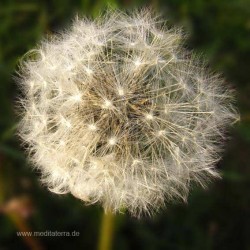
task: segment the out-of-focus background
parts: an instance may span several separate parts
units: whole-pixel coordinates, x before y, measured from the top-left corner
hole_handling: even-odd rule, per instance
[[[101,222],[102,210],[100,206],[86,206],[80,201],[69,195],[57,195],[51,193],[38,182],[39,174],[31,168],[15,134],[17,119],[14,113],[14,101],[18,93],[18,87],[14,80],[19,59],[43,37],[59,30],[68,25],[76,12],[93,18],[108,5],[114,8],[126,9],[143,6],[151,6],[161,11],[164,17],[169,23],[183,26],[185,31],[190,34],[187,40],[187,46],[195,51],[204,55],[208,60],[213,70],[220,71],[237,92],[237,102],[241,115],[241,122],[232,128],[230,132],[231,138],[225,146],[226,150],[218,166],[222,173],[223,178],[212,183],[207,191],[196,187],[192,190],[187,204],[174,204],[153,218],[137,220],[125,214],[116,216],[113,248],[118,250],[135,249],[152,250],[156,249],[185,250],[208,250],[212,249],[227,250],[243,250],[250,249],[250,127],[250,0],[160,0],[156,1],[136,0],[111,0],[107,1],[99,0],[46,0],[42,1],[28,0],[0,0],[0,246],[0,250],[25,249],[96,249]],[[75,231],[80,233],[80,237],[17,237],[17,231],[38,231],[43,232],[48,231],[70,232]]]

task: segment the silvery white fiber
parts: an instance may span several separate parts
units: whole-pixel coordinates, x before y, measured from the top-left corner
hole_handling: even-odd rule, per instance
[[[22,63],[20,74],[20,85],[24,94],[20,99],[22,118],[19,128],[19,134],[26,143],[30,158],[34,164],[42,173],[42,179],[52,192],[60,193],[70,193],[88,203],[100,202],[105,209],[115,212],[125,210],[136,216],[146,213],[151,214],[176,198],[186,200],[192,181],[197,182],[204,187],[210,179],[219,176],[214,166],[218,160],[225,127],[237,119],[237,114],[232,105],[232,94],[220,76],[211,73],[200,58],[185,50],[182,45],[183,37],[180,29],[168,28],[148,10],[134,12],[128,15],[116,10],[93,21],[76,18],[72,25],[71,29],[42,42],[37,49],[31,51],[27,60]]]

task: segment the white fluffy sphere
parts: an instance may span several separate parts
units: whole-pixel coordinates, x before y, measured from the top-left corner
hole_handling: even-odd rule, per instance
[[[114,212],[126,209],[132,214],[138,216],[142,213],[153,213],[167,202],[177,198],[186,199],[192,180],[204,186],[213,177],[218,177],[215,165],[218,160],[224,128],[238,117],[232,106],[232,94],[219,76],[209,72],[205,64],[196,56],[184,49],[182,43],[183,38],[180,30],[167,27],[148,11],[135,12],[130,15],[115,11],[94,21],[77,19],[72,23],[72,28],[41,43],[37,49],[31,51],[29,58],[23,62],[20,83],[23,93],[21,99],[22,120],[19,127],[19,133],[26,143],[30,158],[34,164],[42,173],[42,179],[51,191],[58,193],[70,193],[88,203],[100,202],[104,208]]]

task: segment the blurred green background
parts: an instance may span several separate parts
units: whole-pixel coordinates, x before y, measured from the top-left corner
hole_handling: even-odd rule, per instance
[[[226,145],[226,150],[218,166],[224,178],[211,184],[208,190],[194,188],[191,193],[187,204],[174,204],[153,218],[134,219],[125,214],[116,216],[113,249],[117,250],[135,249],[152,250],[156,249],[185,250],[207,250],[214,249],[225,250],[232,249],[241,250],[250,249],[250,139],[250,0],[160,0],[156,1],[136,0],[111,0],[107,1],[97,0],[48,0],[44,1],[12,0],[0,0],[0,250],[17,249],[96,249],[102,214],[101,206],[86,206],[70,195],[64,195],[60,196],[49,192],[46,187],[42,187],[38,180],[39,174],[34,171],[25,159],[25,155],[15,134],[17,119],[14,113],[14,102],[19,91],[14,79],[19,59],[43,37],[59,30],[68,25],[76,13],[94,17],[108,5],[114,8],[129,8],[145,6],[152,6],[162,12],[164,18],[172,24],[183,26],[185,31],[190,34],[186,45],[195,51],[203,54],[208,60],[213,70],[220,71],[237,92],[237,102],[241,115],[241,122],[230,131],[231,138]],[[16,232],[21,230],[34,231],[80,231],[80,237],[17,237]]]

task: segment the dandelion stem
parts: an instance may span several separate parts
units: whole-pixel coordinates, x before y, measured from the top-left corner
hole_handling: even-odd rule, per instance
[[[98,249],[101,250],[110,250],[112,247],[113,236],[114,228],[114,216],[112,212],[108,211],[104,212],[103,214],[101,227],[100,234],[99,245]]]

